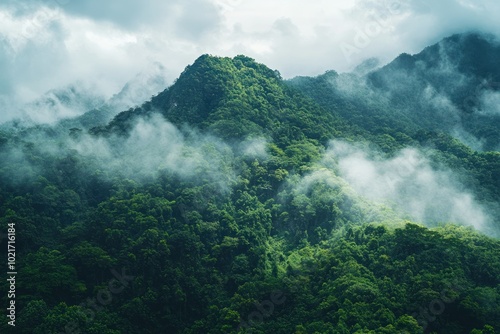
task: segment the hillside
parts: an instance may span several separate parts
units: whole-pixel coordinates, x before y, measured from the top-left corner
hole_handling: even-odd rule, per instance
[[[388,72],[399,72],[424,58],[429,63],[436,51],[431,47],[418,56],[401,56],[391,64],[366,74],[339,74],[332,71],[318,77],[284,81],[278,72],[245,56],[226,58],[204,55],[187,67],[174,84],[141,105],[119,113],[109,123],[88,129],[72,122],[0,132],[0,221],[4,230],[15,225],[17,250],[16,333],[297,333],[491,333],[500,330],[500,220],[500,153],[474,150],[445,128],[430,126],[393,101],[411,89],[388,79]],[[479,81],[487,77],[488,69],[468,67],[466,60],[456,66]],[[11,327],[2,321],[0,331],[7,334]],[[4,279],[1,289],[9,291],[9,283]],[[387,92],[382,99],[375,98],[382,90]]]
[[[376,131],[400,131],[410,134],[420,129],[444,132],[458,139],[463,143],[477,150],[487,151],[491,150],[498,151],[500,147],[500,138],[497,130],[500,125],[500,116],[497,105],[500,88],[500,44],[494,37],[475,33],[450,36],[416,55],[402,54],[389,64],[365,73],[339,74],[330,72],[316,78],[298,78],[291,80],[289,84],[302,90],[324,107],[342,115],[360,126]],[[370,113],[370,118],[363,117]]]

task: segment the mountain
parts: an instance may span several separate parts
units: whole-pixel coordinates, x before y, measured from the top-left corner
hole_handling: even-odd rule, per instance
[[[343,132],[345,134],[354,132],[349,125],[334,115],[325,112],[312,101],[284,85],[278,72],[272,70],[248,57],[223,58],[204,55],[187,67],[173,86],[157,95],[149,102],[138,108],[120,114],[107,126],[108,130],[122,128],[127,124],[134,124],[135,117],[158,111],[169,121],[178,126],[188,124],[202,130],[208,131],[224,139],[230,140],[252,136],[262,136],[275,139],[279,143],[293,139],[300,140],[307,138],[318,140],[324,143],[333,136]]]
[[[43,127],[47,125],[52,126],[59,131],[67,132],[70,128],[78,128],[87,129],[107,124],[121,111],[139,106],[154,95],[163,90],[168,83],[168,74],[165,68],[159,63],[155,63],[150,67],[139,73],[125,84],[119,92],[108,98],[96,93],[97,88],[87,86],[80,82],[75,83],[61,89],[50,90],[39,98],[23,106],[19,112],[20,116],[13,120],[0,125],[5,132],[14,130],[21,131],[31,127]]]
[[[168,84],[168,73],[165,67],[158,63],[154,63],[151,67],[146,69],[137,75],[131,80],[126,83],[123,88],[108,101],[107,104],[117,111],[121,111],[140,105],[151,98],[153,96],[162,91]]]
[[[490,174],[490,169],[484,171],[476,157],[479,152],[492,151],[483,155],[496,161],[500,144],[500,114],[495,103],[500,87],[494,83],[499,81],[500,44],[491,36],[473,33],[450,36],[416,55],[402,54],[389,64],[361,74],[357,72],[340,74],[332,70],[317,77],[299,77],[286,81],[288,85],[304,93],[332,114],[367,131],[369,135],[363,136],[388,151],[392,151],[395,142],[413,146],[421,146],[425,149],[438,148],[447,164],[456,168],[465,169],[478,180]],[[469,186],[477,189],[479,197],[487,196],[492,201],[497,201],[500,187],[499,174],[494,173],[495,177],[481,180],[479,188],[470,179]],[[484,195],[483,188],[492,188],[490,195]],[[450,155],[462,157],[449,159]]]
[[[500,43],[494,37],[476,33],[468,33],[449,37],[415,55],[402,54],[390,63],[380,68],[363,73],[356,71],[351,74],[333,74],[311,78],[298,78],[290,81],[291,85],[299,88],[326,108],[338,113],[365,128],[372,128],[383,123],[392,129],[399,129],[406,133],[423,129],[448,133],[477,150],[500,150],[500,136],[497,130],[500,125],[500,114],[496,105],[500,92]],[[367,112],[371,115],[367,124],[364,116]],[[376,125],[370,123],[377,119]]]
[[[106,101],[92,108],[88,108],[81,116],[75,118],[62,120],[60,126],[63,128],[80,128],[89,129],[98,126],[104,125],[111,121],[118,113],[129,108],[133,108],[140,105],[153,96],[164,89],[168,82],[168,75],[166,69],[160,63],[155,63],[149,68],[139,73],[132,79],[127,82],[118,93],[114,95]]]
[[[96,92],[96,88],[88,87],[82,83],[75,83],[63,88],[51,90],[35,100],[28,103],[20,108],[17,119],[1,125],[5,129],[10,127],[25,128],[34,126],[37,124],[54,124],[61,119],[65,119],[74,118],[88,111],[101,106],[104,102],[104,97]]]
[[[164,80],[154,74],[148,79],[138,79],[113,98],[103,118],[102,106],[81,116],[50,125],[28,127],[18,131],[0,130],[0,223],[4,231],[16,231],[16,287],[15,314],[7,314],[19,333],[337,333],[492,333],[499,329],[500,295],[500,153],[477,150],[453,136],[454,123],[433,125],[436,110],[455,112],[462,127],[471,113],[483,131],[486,125],[477,103],[465,111],[424,107],[437,99],[422,95],[431,85],[453,106],[464,89],[456,79],[466,75],[465,85],[488,78],[488,67],[482,67],[465,51],[472,46],[482,47],[482,59],[495,60],[496,45],[483,35],[453,36],[415,56],[403,55],[384,67],[371,60],[347,75],[331,71],[314,78],[302,77],[284,81],[278,72],[243,55],[231,58],[202,55],[168,88],[158,89]],[[494,101],[495,91],[486,87],[476,96],[481,103]],[[0,282],[3,291],[13,290],[10,280]],[[11,328],[5,321],[0,324],[0,331],[7,334]],[[7,293],[0,297],[5,306],[11,304]],[[127,109],[113,115],[113,104]],[[146,98],[146,103],[130,105],[136,98]],[[150,88],[161,91],[150,98]],[[495,144],[489,136],[485,147]]]
[[[473,137],[487,150],[498,150],[500,146],[500,138],[496,130],[500,124],[500,115],[495,108],[488,104],[488,97],[499,95],[500,85],[500,42],[489,36],[472,33],[452,36],[414,56],[402,55],[389,65],[369,75],[369,81],[378,93],[389,90],[395,92],[389,100],[401,109],[406,109],[416,123],[427,128],[443,130],[459,137],[467,143],[467,137]],[[393,90],[395,81],[402,83],[397,90]]]

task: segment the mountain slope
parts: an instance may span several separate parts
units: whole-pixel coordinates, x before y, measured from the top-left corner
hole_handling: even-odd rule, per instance
[[[35,126],[38,124],[47,124],[54,125],[61,119],[73,119],[83,114],[87,111],[99,107],[103,104],[105,99],[101,94],[97,93],[93,87],[87,87],[81,83],[76,83],[60,89],[50,90],[40,97],[22,106],[17,118],[4,124],[0,124],[0,128],[8,130],[14,128],[26,128]]]
[[[391,102],[391,96],[369,103],[375,89],[359,76],[328,73],[318,78],[304,78],[285,83],[276,72],[247,57],[223,58],[204,55],[187,68],[172,86],[138,107],[117,114],[109,124],[87,130],[64,125],[29,128],[20,132],[0,133],[0,223],[4,230],[15,225],[17,236],[17,332],[38,334],[69,332],[118,334],[122,333],[390,333],[490,333],[500,327],[500,242],[472,228],[491,234],[499,231],[496,210],[499,201],[500,157],[496,152],[478,153],[445,133],[430,132]],[[450,224],[448,218],[456,216],[468,228]],[[9,281],[0,282],[2,290],[9,291]],[[8,324],[1,322],[0,331],[8,333]],[[1,295],[2,302],[8,304],[7,294]],[[415,209],[423,214],[411,216]]]
[[[280,144],[284,144],[292,139],[301,140],[306,138],[318,140],[323,143],[335,136],[347,136],[364,132],[355,126],[351,126],[337,117],[325,112],[317,104],[284,85],[278,73],[244,56],[238,56],[234,58],[221,58],[204,55],[195,61],[193,65],[188,66],[173,86],[157,95],[152,100],[141,107],[122,114],[108,125],[108,130],[126,127],[127,122],[133,125],[135,117],[158,111],[162,113],[169,121],[178,126],[189,125],[212,133],[222,138],[229,140],[251,136],[262,136],[273,139]]]
[[[427,48],[417,55],[403,54],[387,65],[365,74],[341,74],[331,71],[314,78],[300,77],[288,80],[287,84],[312,98],[326,110],[367,131],[369,140],[388,152],[402,148],[395,143],[405,146],[420,147],[425,150],[437,150],[435,157],[454,169],[466,170],[465,174],[474,178],[468,181],[469,186],[475,188],[477,195],[496,203],[500,197],[500,175],[497,171],[500,164],[498,152],[484,153],[480,151],[498,150],[500,146],[500,117],[495,102],[500,93],[500,86],[494,82],[500,82],[500,45],[491,37],[472,33],[461,35],[455,35]],[[485,188],[491,189],[489,194],[482,193]],[[484,168],[484,160],[488,161],[489,167]]]
[[[387,65],[363,75],[327,73],[316,78],[299,78],[289,81],[289,84],[302,90],[326,108],[369,130],[378,131],[402,131],[408,134],[419,129],[439,131],[444,131],[476,149],[487,150],[498,150],[500,146],[500,137],[497,130],[500,125],[500,114],[495,104],[500,93],[500,44],[493,37],[471,33],[447,38],[415,55],[403,54]]]
[[[500,43],[490,36],[471,33],[462,35],[455,35],[427,48],[417,55],[412,56],[403,54],[386,66],[369,74],[366,79],[377,94],[390,92],[389,101],[396,107],[406,112],[413,122],[428,129],[445,131],[469,144],[482,145],[483,150],[498,150],[500,146],[500,138],[497,130],[500,125],[500,113],[496,110],[491,110],[485,98],[490,95],[496,96],[500,90]],[[476,143],[471,140],[475,137]]]

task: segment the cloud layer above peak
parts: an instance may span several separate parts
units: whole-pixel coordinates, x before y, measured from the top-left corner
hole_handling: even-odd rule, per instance
[[[470,30],[499,31],[500,2],[490,0],[445,0],[438,2],[419,0],[384,0],[332,1],[278,0],[274,1],[220,0],[167,1],[153,0],[110,0],[105,2],[94,0],[27,0],[22,2],[7,0],[0,3],[0,96],[0,123],[16,116],[16,108],[35,99],[46,92],[78,81],[97,86],[101,94],[109,97],[120,90],[127,81],[146,69],[153,63],[163,64],[172,82],[185,67],[201,54],[208,53],[223,56],[248,55],[281,72],[285,78],[300,75],[318,75],[327,70],[349,71],[364,59],[376,57],[386,63],[402,52],[414,53],[450,34]]]

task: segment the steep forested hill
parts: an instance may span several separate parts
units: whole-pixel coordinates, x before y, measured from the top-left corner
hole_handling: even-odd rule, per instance
[[[409,91],[420,92],[429,84],[439,86],[452,103],[463,87],[450,88],[447,81],[438,84],[431,71],[416,71],[417,66],[441,66],[442,45],[461,45],[465,49],[480,46],[485,59],[495,62],[496,46],[474,35],[454,36],[416,56],[402,56],[390,64],[366,75],[327,73],[318,77],[283,81],[279,73],[247,57],[223,58],[204,55],[188,66],[175,83],[139,107],[122,112],[107,124],[87,130],[71,120],[54,126],[37,126],[0,132],[0,220],[3,231],[14,225],[16,232],[16,333],[432,333],[491,333],[500,330],[500,248],[499,233],[500,153],[487,149],[495,145],[495,136],[479,136],[486,127],[482,112],[471,105],[458,116],[463,123],[473,114],[481,132],[470,134],[486,140],[482,151],[470,147],[445,126],[432,126],[431,111],[423,106],[423,97],[410,97]],[[454,60],[462,73],[477,83],[496,72],[467,65],[476,57],[460,53],[465,60]],[[418,82],[414,88],[405,86],[405,81],[391,81],[388,76],[404,73]],[[4,320],[0,325],[2,334],[12,329]],[[2,280],[1,291],[9,291],[9,282]],[[0,240],[6,246],[5,233]],[[86,115],[93,118],[98,110]]]

